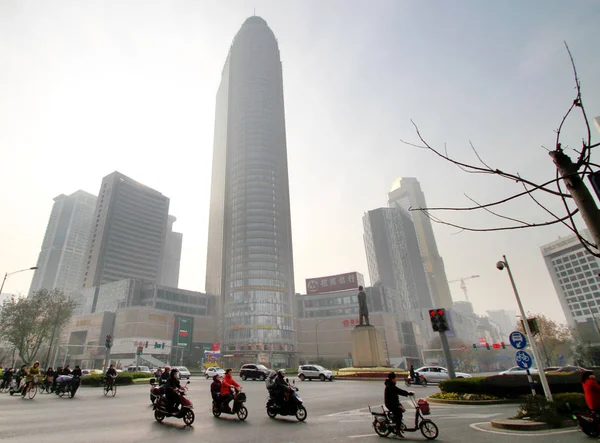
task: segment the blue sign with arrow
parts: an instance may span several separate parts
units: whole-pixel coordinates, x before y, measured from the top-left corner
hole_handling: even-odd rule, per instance
[[[509,339],[511,345],[515,348],[519,350],[523,349],[526,347],[527,343],[526,338],[522,333],[518,331],[515,331],[510,334]]]
[[[532,359],[530,355],[526,352],[524,351],[517,351],[515,359],[518,366],[523,369],[527,369],[531,368],[532,364]]]

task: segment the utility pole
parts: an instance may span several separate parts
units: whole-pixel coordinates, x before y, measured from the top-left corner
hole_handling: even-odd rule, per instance
[[[570,158],[561,150],[556,150],[549,153],[569,192],[579,210],[579,212],[591,234],[594,243],[597,248],[600,248],[600,212],[589,190],[578,173],[579,168],[577,164],[573,164]]]
[[[446,363],[450,379],[454,379],[456,378],[454,366],[450,348],[445,331],[443,332],[440,331],[439,334],[442,347],[445,360],[446,358]]]

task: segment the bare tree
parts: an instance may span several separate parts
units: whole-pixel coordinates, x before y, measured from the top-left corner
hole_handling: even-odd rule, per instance
[[[556,176],[542,183],[537,183],[522,176],[516,172],[507,172],[489,165],[470,142],[471,147],[477,160],[475,164],[463,162],[450,157],[446,149],[442,150],[434,147],[425,140],[416,124],[412,122],[420,143],[412,143],[402,140],[405,144],[430,151],[445,160],[454,164],[466,173],[496,175],[523,185],[523,191],[492,202],[480,203],[467,196],[475,205],[466,207],[447,207],[409,208],[423,212],[434,222],[457,228],[461,231],[485,232],[515,230],[562,224],[572,231],[579,239],[588,252],[600,258],[600,212],[589,190],[585,184],[584,178],[593,173],[592,167],[599,167],[591,161],[592,148],[599,147],[600,143],[592,144],[591,128],[582,99],[581,85],[572,54],[566,43],[564,43],[573,69],[576,88],[576,96],[563,118],[556,132],[556,139],[554,149],[548,152],[556,168]],[[433,213],[445,211],[484,211],[508,222],[497,227],[477,228],[451,223],[439,217]],[[560,138],[565,122],[578,111],[587,131],[582,140],[582,145],[575,164],[565,152]],[[542,222],[531,222],[499,213],[501,205],[524,197],[529,198],[549,215],[549,220]],[[537,194],[541,193],[561,199],[565,214],[557,214],[542,204]],[[593,241],[589,241],[580,234],[574,218],[579,213],[590,232]]]

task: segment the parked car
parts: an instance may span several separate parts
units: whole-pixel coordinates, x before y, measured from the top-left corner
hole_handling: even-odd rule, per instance
[[[443,367],[437,366],[425,366],[420,368],[415,371],[423,376],[428,383],[437,383],[441,381],[449,379],[449,374],[447,369]],[[473,377],[469,374],[460,372],[455,372],[456,378],[469,378]]]
[[[212,378],[213,377],[218,374],[218,375],[223,376],[225,375],[225,370],[221,369],[223,368],[215,367],[209,367],[205,373],[206,379]]]
[[[334,377],[333,372],[319,365],[303,365],[298,368],[298,378],[302,381],[307,380],[319,379],[322,381],[328,380],[333,381]]]
[[[526,374],[526,370],[521,368],[517,366],[515,366],[505,371],[500,372],[499,375],[524,375]],[[531,375],[539,372],[539,370],[535,368],[531,368],[530,371]]]
[[[151,375],[152,373],[149,367],[147,366],[136,366],[135,365],[127,367],[127,372],[142,372],[147,373]]]
[[[190,371],[184,366],[175,366],[174,368],[178,369],[180,375],[180,379],[184,379],[184,378],[189,380],[191,376],[191,375]]]
[[[558,368],[551,372],[561,373],[570,372],[587,372],[590,370],[577,366],[564,366],[559,368]]]
[[[240,379],[245,380],[250,379],[255,380],[259,379],[264,381],[270,372],[270,370],[263,365],[257,364],[246,364],[241,367],[240,372]]]

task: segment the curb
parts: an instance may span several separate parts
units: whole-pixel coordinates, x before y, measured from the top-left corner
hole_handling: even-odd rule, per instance
[[[547,424],[542,422],[525,421],[521,420],[500,419],[498,420],[492,420],[491,423],[492,427],[500,429],[508,430],[521,431],[533,431],[548,430],[549,428]]]
[[[468,405],[484,405],[507,404],[518,404],[522,402],[518,400],[510,400],[506,399],[496,400],[449,400],[427,397],[427,401],[434,403],[445,404]]]
[[[151,378],[146,378],[148,379],[133,379],[133,384],[149,384]]]

